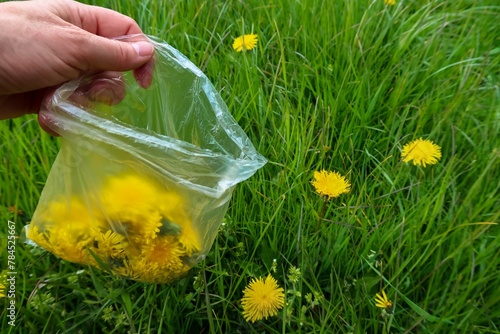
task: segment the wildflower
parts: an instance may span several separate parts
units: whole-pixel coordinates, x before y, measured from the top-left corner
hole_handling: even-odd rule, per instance
[[[337,172],[331,172],[324,170],[320,171],[314,171],[314,180],[311,181],[311,183],[314,187],[317,193],[324,196],[328,196],[328,198],[334,198],[338,197],[342,194],[349,192],[351,186],[348,180]]]
[[[314,308],[314,307],[320,305],[321,301],[323,300],[323,296],[321,293],[313,291],[313,293],[308,293],[305,295],[305,299],[309,306],[305,308],[315,309]]]
[[[381,291],[382,295],[381,296],[378,292],[376,295],[375,300],[376,304],[375,305],[380,308],[386,309],[392,307],[393,303],[389,300],[388,300],[387,296],[384,290]]]
[[[103,313],[102,318],[103,320],[109,323],[111,323],[112,319],[113,311],[114,313],[113,307],[114,306],[110,305],[109,306],[103,309]]]
[[[55,299],[51,294],[50,292],[46,292],[44,293],[37,293],[34,298],[32,298],[29,304],[35,310],[39,310],[41,306],[42,307],[52,307],[56,306]]]
[[[182,258],[185,254],[180,244],[174,236],[162,236],[157,238],[150,244],[144,247],[140,255],[133,258],[130,263],[130,267],[133,273],[138,276],[141,281],[153,283],[164,283],[169,282],[184,275],[191,268],[185,264]]]
[[[284,304],[284,292],[283,288],[279,287],[276,280],[269,274],[264,280],[260,277],[257,279],[253,279],[243,292],[244,294],[242,299],[243,315],[246,321],[254,322],[277,314],[278,310],[282,308]]]
[[[275,273],[277,272],[277,260],[275,259],[273,259],[273,262],[271,267],[271,271]]]
[[[107,221],[111,222],[111,228],[123,235],[134,237],[137,242],[148,242],[156,237],[159,232],[161,224],[161,217],[158,207],[158,199],[160,193],[155,184],[144,178],[135,175],[121,174],[108,179],[101,193],[100,202],[106,214]]]
[[[160,228],[160,234],[169,235],[177,235],[179,241],[184,248],[186,255],[191,256],[192,254],[201,250],[201,244],[200,237],[197,230],[193,226],[191,221],[186,212],[184,201],[181,196],[173,193],[164,193],[159,199],[159,207],[160,213],[163,217],[161,221],[162,225]]]
[[[85,249],[91,244],[93,239],[89,236],[85,234],[76,234],[71,231],[73,231],[70,227],[64,228],[59,227],[44,232],[48,241],[49,246],[47,248],[39,244],[41,246],[65,260],[72,262],[85,264],[91,257]],[[33,240],[38,243],[38,239],[34,238]]]
[[[110,257],[114,258],[119,257],[124,257],[124,247],[127,243],[124,240],[123,236],[112,231],[109,230],[105,233],[99,233],[96,239],[97,244],[97,248],[96,253],[101,256],[106,257]]]
[[[5,292],[6,288],[5,284],[2,282],[0,282],[0,298],[5,298],[6,296]]]
[[[178,239],[183,248],[186,253],[186,255],[190,256],[197,252],[201,250],[201,245],[198,233],[191,225],[185,224],[187,225],[182,226],[181,234],[178,237]]]
[[[163,268],[167,267],[174,268],[181,267],[182,265],[180,257],[184,255],[184,253],[181,248],[181,246],[175,237],[169,236],[160,237],[152,244],[144,248],[142,253],[140,257],[146,261],[157,264],[159,267]]]
[[[128,259],[126,258],[123,262],[121,266],[117,266],[112,270],[116,273],[122,276],[131,279],[138,280],[141,278],[134,271],[132,267],[131,267]],[[131,258],[134,259],[134,257]]]
[[[97,226],[96,218],[82,201],[75,197],[70,197],[72,198],[50,202],[45,209],[36,217],[26,230],[27,237],[43,248],[64,259],[71,262],[82,263],[86,263],[87,255],[86,248],[93,240],[93,236],[89,226]]]
[[[26,231],[27,237],[45,249],[62,258],[71,262],[88,264],[100,269],[102,263],[97,261],[93,254],[97,255],[99,259],[103,260],[112,272],[132,279],[154,283],[168,283],[186,274],[195,261],[194,255],[202,250],[202,240],[187,211],[184,197],[175,192],[169,191],[145,177],[128,173],[114,175],[105,180],[101,189],[82,198],[75,196],[69,199],[55,200],[47,204],[43,211],[39,212]]]
[[[83,238],[87,238],[90,237],[88,227],[95,224],[100,217],[94,212],[92,212],[86,204],[76,196],[72,196],[72,197],[50,202],[40,214],[32,220],[39,220],[44,222],[43,226],[47,229],[56,229],[61,228],[70,229],[73,234]]]
[[[402,153],[402,160],[405,162],[413,161],[413,165],[418,165],[426,167],[426,164],[432,165],[437,163],[441,156],[441,147],[429,140],[425,140],[420,138],[403,146]]]
[[[384,0],[384,4],[387,5],[395,5],[396,3],[396,1],[394,0]]]
[[[256,47],[258,39],[258,38],[257,34],[246,34],[248,35],[243,35],[235,39],[233,45],[233,49],[238,52],[251,50]]]
[[[288,280],[292,283],[298,283],[299,280],[301,276],[301,273],[300,268],[294,267],[296,266],[291,266],[289,269]]]

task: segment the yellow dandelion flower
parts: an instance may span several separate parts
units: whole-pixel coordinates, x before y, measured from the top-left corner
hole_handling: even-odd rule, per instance
[[[180,245],[174,236],[166,236],[158,238],[153,244],[144,247],[141,258],[147,262],[153,264],[153,263],[157,265],[162,268],[177,268],[182,266],[180,257],[184,255],[184,253],[181,249]]]
[[[41,247],[66,260],[78,263],[86,263],[87,254],[86,249],[93,241],[94,237],[92,231],[99,225],[97,217],[77,197],[73,197],[68,200],[62,200],[50,202],[43,211],[34,218],[26,232],[26,236]]]
[[[171,193],[163,192],[158,198],[158,206],[161,213],[162,214],[170,219],[177,220],[176,217],[171,217],[179,212],[183,212],[185,203],[183,197],[175,193],[169,192]]]
[[[396,4],[396,1],[394,0],[384,0],[384,4],[387,5],[391,5],[391,6]]]
[[[233,44],[233,49],[238,52],[251,50],[256,47],[258,39],[258,38],[257,34],[248,34],[237,37],[234,41]]]
[[[6,297],[5,290],[6,292],[6,287],[4,283],[0,282],[0,298],[4,298]]]
[[[419,165],[425,167],[427,164],[432,165],[437,163],[441,157],[441,147],[429,140],[425,140],[420,138],[405,145],[402,150],[402,160],[405,162],[413,161],[413,165]]]
[[[311,182],[315,189],[317,193],[323,196],[328,196],[328,198],[334,198],[338,197],[342,194],[350,192],[351,185],[348,180],[337,172],[332,172],[324,170],[320,171],[314,171],[314,178]]]
[[[284,304],[284,290],[278,285],[276,280],[269,274],[265,280],[260,277],[257,279],[253,279],[243,292],[244,294],[242,299],[243,315],[246,321],[254,322],[277,314],[278,310],[282,308]]]
[[[197,252],[201,250],[201,244],[199,235],[197,230],[190,224],[185,224],[181,226],[181,232],[178,238],[179,241],[185,250],[188,256],[190,256]]]
[[[105,233],[99,232],[95,238],[96,248],[92,250],[97,254],[104,259],[111,258],[119,258],[125,256],[124,249],[127,245],[124,236],[116,233],[113,231],[109,230]]]
[[[138,176],[125,174],[112,177],[108,179],[101,193],[101,203],[107,222],[109,222],[109,228],[127,237],[134,238],[141,242],[149,242],[156,237],[161,226],[161,216],[158,207],[158,198],[160,194],[159,190],[153,183],[146,179]]]
[[[97,268],[101,267],[92,254],[96,255],[109,265],[112,271],[123,276],[144,282],[159,283],[168,283],[185,275],[192,266],[191,258],[202,249],[202,240],[198,231],[186,209],[185,197],[169,190],[147,178],[139,175],[126,173],[112,176],[105,181],[101,190],[96,198],[84,203],[79,197],[50,202],[38,213],[26,230],[26,236],[39,245],[55,255],[72,262],[92,265]]]
[[[130,265],[129,261],[125,260],[124,259],[122,266],[118,266],[113,268],[113,272],[117,274],[130,279],[139,280],[139,276],[134,272]]]
[[[25,227],[26,235],[27,238],[34,242],[39,246],[47,250],[48,251],[52,251],[52,248],[49,243],[49,239],[45,231],[40,231],[40,230],[37,225],[35,225],[32,223]]]
[[[392,303],[390,300],[388,300],[387,296],[384,290],[383,291],[382,289],[381,294],[377,293],[375,299],[376,304],[375,305],[380,308],[387,309],[387,308],[391,308],[393,304]]]
[[[86,251],[87,246],[91,245],[93,238],[89,237],[82,239],[80,235],[72,233],[71,229],[66,229],[63,227],[57,227],[40,231],[36,225],[31,227],[31,223],[27,231],[27,237],[41,247],[61,258],[68,261],[83,264],[87,263],[88,255]]]
[[[182,276],[190,269],[184,263],[182,258],[186,255],[175,236],[159,236],[150,245],[145,245],[140,255],[130,260],[130,268],[133,273],[138,276],[140,281],[154,283],[166,283]]]
[[[85,239],[81,239],[72,233],[70,229],[57,228],[52,230],[49,234],[49,243],[52,248],[52,253],[60,257],[65,260],[72,262],[86,264],[90,256],[87,252],[87,247],[91,245],[93,241],[93,238],[89,237]]]
[[[201,244],[200,237],[197,230],[193,227],[192,222],[187,213],[185,206],[184,200],[180,195],[173,193],[163,193],[159,198],[159,209],[162,216],[162,225],[160,228],[160,234],[165,235],[177,235],[179,241],[184,248],[188,256],[190,256],[201,249]]]
[[[163,222],[169,222],[178,226],[182,225],[191,224],[191,222],[187,214],[185,207],[184,199],[179,195],[175,193],[171,192],[163,192],[158,198],[158,208],[160,213],[163,218]]]
[[[80,237],[86,238],[90,236],[92,227],[98,227],[101,216],[92,210],[77,197],[73,196],[68,199],[61,199],[50,202],[41,213],[34,217],[31,224],[39,226],[40,228],[44,227],[45,229],[60,228],[71,230],[71,233],[78,235]]]

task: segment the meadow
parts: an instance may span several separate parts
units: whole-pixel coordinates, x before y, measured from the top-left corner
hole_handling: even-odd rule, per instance
[[[169,285],[144,284],[112,275],[91,267],[70,263],[42,250],[22,243],[22,229],[30,220],[59,147],[59,139],[41,131],[34,115],[0,122],[0,175],[1,269],[6,269],[8,220],[13,221],[18,239],[16,254],[16,295],[17,307],[16,328],[8,325],[6,298],[0,298],[1,333],[500,333],[500,21],[500,6],[496,0],[396,0],[393,6],[382,1],[282,0],[263,1],[98,0],[84,2],[111,8],[133,17],[147,34],[157,36],[183,53],[207,75],[257,149],[269,162],[254,175],[237,186],[210,253],[187,276]],[[252,279],[272,275],[284,290],[285,304],[276,316],[248,323],[242,313],[243,291]],[[403,146],[421,137],[441,146],[442,158],[435,164],[423,167],[401,161]],[[311,183],[315,170],[337,171],[351,182],[350,192],[328,200],[318,194]],[[259,42],[254,49],[236,53],[231,44],[237,36],[257,33]],[[374,297],[383,290],[391,302],[391,307],[377,308]]]

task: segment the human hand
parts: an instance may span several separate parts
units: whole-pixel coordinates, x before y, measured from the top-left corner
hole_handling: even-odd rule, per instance
[[[70,0],[35,0],[29,1],[0,3],[0,99],[0,119],[10,118],[38,112],[44,99],[61,84],[69,80],[74,79],[85,73],[134,70],[134,75],[140,86],[147,87],[152,83],[152,57],[155,50],[145,37],[132,43],[110,39],[121,36],[142,33],[141,29],[133,19],[111,10],[99,7],[86,5]],[[39,120],[42,126],[44,120]]]

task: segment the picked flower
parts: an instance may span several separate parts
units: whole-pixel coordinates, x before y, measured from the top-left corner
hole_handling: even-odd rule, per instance
[[[420,138],[403,146],[402,153],[402,159],[404,162],[408,162],[412,161],[414,165],[426,167],[427,164],[431,165],[435,164],[440,160],[441,156],[441,147],[429,140],[425,140]]]
[[[258,39],[258,38],[257,34],[247,34],[236,38],[233,43],[233,49],[238,52],[251,50],[256,47]]]
[[[7,275],[5,274],[1,274],[0,277],[0,298],[4,298],[7,297],[7,279]]]
[[[376,306],[384,309],[391,308],[393,304],[392,303],[387,297],[387,296],[384,290],[383,291],[382,289],[381,294],[377,293],[375,299],[376,304],[374,305]]]
[[[284,289],[280,287],[275,279],[270,274],[264,279],[260,277],[257,279],[253,279],[243,292],[244,294],[242,299],[243,315],[246,321],[254,322],[277,314],[278,310],[282,308],[284,304]]]
[[[349,193],[351,185],[347,179],[339,173],[334,171],[329,171],[324,170],[320,171],[314,171],[314,178],[311,182],[315,189],[317,193],[323,196],[327,196],[329,198],[337,198],[342,194]]]
[[[114,273],[139,281],[151,283],[169,283],[185,275],[192,266],[202,246],[202,240],[187,211],[184,198],[180,194],[162,187],[146,177],[130,173],[124,173],[110,176],[104,181],[101,189],[91,196],[85,197],[75,196],[49,202],[31,223],[26,231],[27,237],[43,248],[68,261],[91,265],[100,269],[102,262]],[[100,258],[100,264],[93,256]]]

